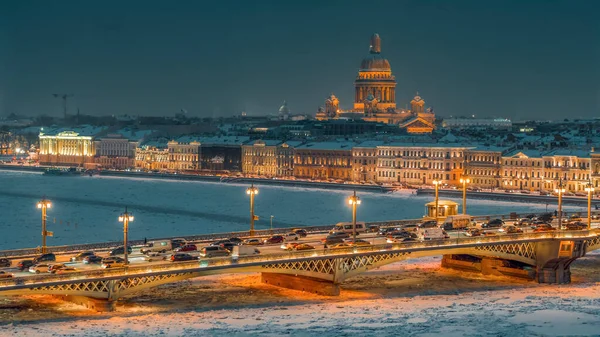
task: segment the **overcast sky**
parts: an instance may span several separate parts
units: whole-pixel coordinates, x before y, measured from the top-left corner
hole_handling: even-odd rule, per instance
[[[287,100],[292,113],[314,113],[332,91],[339,97],[343,108],[351,108],[354,94],[353,83],[362,58],[368,54],[369,36],[376,31],[382,37],[382,53],[390,62],[397,81],[397,105],[403,108],[417,91],[440,116],[470,115],[524,119],[550,119],[600,117],[600,1],[480,1],[430,1],[426,0],[402,1],[308,1],[249,1],[154,1],[148,0],[90,1],[46,1],[13,0],[0,2],[0,116],[12,113],[61,115],[61,102],[51,94],[66,93],[76,95],[69,102],[69,111],[97,115],[172,115],[183,109],[196,116],[229,116],[245,111],[251,115],[276,113],[283,100]]]

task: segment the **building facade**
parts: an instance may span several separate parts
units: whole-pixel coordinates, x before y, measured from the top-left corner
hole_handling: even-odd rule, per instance
[[[136,148],[135,161],[135,168],[145,171],[164,171],[169,169],[169,151],[166,144],[153,142],[145,144],[140,147]]]
[[[432,181],[436,180],[447,185],[457,185],[464,172],[464,151],[470,148],[462,145],[440,144],[397,144],[391,143],[386,145],[377,147],[378,152],[377,177],[379,183],[401,183],[413,186],[428,185],[432,185]]]
[[[125,169],[135,167],[136,150],[140,143],[136,141],[131,141],[120,134],[108,134],[108,135],[99,139],[94,141],[96,149],[96,156],[95,160],[98,167],[113,169]]]
[[[500,188],[503,184],[501,175],[502,167],[502,155],[509,149],[503,148],[481,147],[474,148],[465,150],[465,175],[469,177],[470,181],[470,186],[474,188],[491,189]]]
[[[174,171],[199,170],[199,153],[200,143],[194,140],[187,142],[185,140],[177,141],[173,140],[168,142],[167,146],[169,155],[169,162],[168,169]]]
[[[377,146],[383,145],[383,141],[366,141],[352,148],[352,181],[366,183],[374,183],[378,181],[377,176]]]
[[[53,134],[52,133],[46,134],[40,131],[39,138],[40,148],[39,161],[41,165],[73,166],[77,167],[90,168],[94,168],[94,159],[96,152],[93,136],[87,135],[81,135],[74,131],[63,131]]]
[[[294,176],[298,178],[302,178],[322,180],[339,180],[348,181],[352,180],[352,148],[355,143],[345,142],[312,142],[296,147],[294,161]]]

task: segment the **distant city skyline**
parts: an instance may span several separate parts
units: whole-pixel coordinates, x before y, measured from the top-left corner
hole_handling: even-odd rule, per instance
[[[52,94],[74,94],[69,100],[69,112],[96,115],[173,115],[185,109],[191,117],[227,117],[244,111],[249,115],[276,114],[285,99],[292,113],[313,115],[332,92],[339,98],[342,108],[351,108],[354,96],[353,83],[362,59],[367,55],[369,37],[376,32],[382,37],[382,54],[389,60],[397,82],[396,103],[401,108],[408,104],[417,91],[439,117],[461,116],[502,117],[518,120],[537,119],[592,118],[600,115],[600,26],[598,18],[600,3],[593,1],[455,1],[380,1],[370,4],[360,1],[297,1],[293,2],[263,1],[258,2],[224,1],[207,6],[200,2],[135,1],[122,2],[26,1],[0,4],[0,117],[12,114],[62,116],[62,102]]]

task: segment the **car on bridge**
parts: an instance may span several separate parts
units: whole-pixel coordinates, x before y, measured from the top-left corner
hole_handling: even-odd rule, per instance
[[[248,239],[243,242],[244,245],[263,245],[264,243],[261,239],[255,238],[250,238],[252,239]]]
[[[563,226],[563,229],[568,230],[584,230],[588,227],[586,223],[580,222],[570,222]]]
[[[267,239],[265,239],[264,243],[267,244],[274,244],[283,243],[285,240],[283,236],[281,235],[275,235]]]
[[[0,279],[9,278],[13,278],[14,276],[13,274],[5,271],[0,271]]]
[[[429,220],[418,224],[416,225],[420,228],[434,228],[438,227],[438,223],[437,220]]]
[[[221,246],[223,244],[230,243],[232,242],[228,239],[222,239],[224,240],[219,240],[211,243],[210,246]]]
[[[61,263],[56,263],[58,264],[49,264],[48,267],[48,272],[51,273],[56,273],[58,270],[66,267],[65,265]]]
[[[185,253],[175,253],[177,254],[173,254],[170,259],[173,262],[177,262],[186,261],[197,260],[197,257],[195,257],[189,254]]]
[[[1,258],[0,261],[0,267],[4,268],[9,267],[11,266],[11,262],[10,260],[5,258]]]
[[[291,233],[287,233],[283,235],[285,241],[296,241],[300,238],[299,237],[296,233],[292,232]]]
[[[282,249],[289,251],[293,250],[295,247],[296,246],[301,243],[295,242],[291,242],[287,243],[283,243],[280,247]]]
[[[523,233],[523,230],[519,228],[514,225],[505,225],[498,229],[498,231],[507,234],[518,234]]]
[[[43,273],[48,273],[49,271],[49,265],[45,263],[38,263],[40,264],[35,264],[30,267],[29,268],[29,272],[32,273],[38,274]]]
[[[341,243],[346,239],[350,237],[349,233],[343,232],[336,232],[331,234],[330,234],[326,237],[322,239],[320,241],[326,245]]]
[[[30,267],[34,264],[33,261],[34,260],[22,260],[17,264],[17,268],[21,271],[22,271],[29,268]]]
[[[549,224],[540,224],[536,226],[536,227],[533,231],[534,233],[543,232],[555,231],[557,229]]]
[[[301,238],[307,237],[308,233],[305,229],[292,229],[292,232],[296,233],[299,237],[303,237]]]
[[[481,230],[477,228],[471,228],[464,232],[464,234],[465,236],[472,237],[482,236],[482,230]]]
[[[57,274],[64,274],[76,272],[80,271],[73,267],[65,267],[60,269],[59,269],[54,273]]]
[[[33,264],[36,264],[42,262],[52,262],[56,261],[56,257],[55,254],[51,253],[45,253],[33,259]]]
[[[181,238],[174,238],[176,239],[171,239],[171,245],[173,249],[180,247],[186,244],[187,242],[185,239]]]
[[[293,250],[297,251],[308,250],[314,250],[315,248],[315,247],[309,244],[305,243],[299,243],[293,247]]]
[[[112,268],[121,267],[125,266],[125,261],[123,258],[119,257],[111,256],[113,257],[107,257],[102,259],[101,267],[105,269]]]
[[[419,227],[418,224],[406,224],[401,227],[402,230],[407,231],[411,231],[415,232],[417,231]]]
[[[100,256],[95,255],[91,255],[86,257],[85,257],[82,262],[85,264],[99,264],[101,263],[103,258]]]
[[[110,256],[123,255],[124,255],[124,249],[123,245],[112,250],[109,254]],[[128,245],[127,248],[128,255],[132,253],[132,247]]]
[[[70,258],[71,262],[83,261],[84,258],[88,256],[94,255],[96,254],[92,251],[84,251]]]
[[[343,242],[347,244],[350,246],[363,246],[370,245],[371,243],[367,241],[362,239],[358,239],[354,240],[350,238],[350,239],[343,240],[345,241]]]
[[[231,252],[228,250],[220,246],[206,246],[201,249],[199,254],[200,256],[209,258],[216,257],[222,257],[229,256]]]
[[[174,251],[177,252],[197,251],[197,246],[193,244],[187,244],[185,245],[175,249]]]
[[[228,240],[233,243],[237,245],[239,245],[243,243],[243,239],[236,237],[231,237],[233,238],[229,238]]]
[[[506,224],[504,222],[504,221],[500,219],[493,219],[481,225],[481,228],[489,229],[490,228],[499,228]]]

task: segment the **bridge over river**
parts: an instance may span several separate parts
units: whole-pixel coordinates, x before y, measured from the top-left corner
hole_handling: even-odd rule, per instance
[[[562,231],[478,237],[458,237],[451,239],[420,242],[388,243],[375,243],[371,245],[331,249],[321,248],[313,250],[284,252],[280,251],[266,252],[260,255],[201,259],[187,262],[171,262],[159,261],[135,264],[120,268],[84,270],[67,274],[44,274],[10,278],[0,280],[0,295],[50,294],[62,295],[81,303],[87,298],[86,304],[99,310],[104,310],[121,297],[133,294],[141,290],[186,279],[217,274],[260,272],[264,283],[328,295],[339,295],[339,286],[347,279],[383,265],[409,259],[431,256],[443,256],[442,266],[477,271],[487,274],[524,277],[543,283],[570,283],[570,265],[573,261],[591,251],[600,248],[600,229],[579,231]]]

